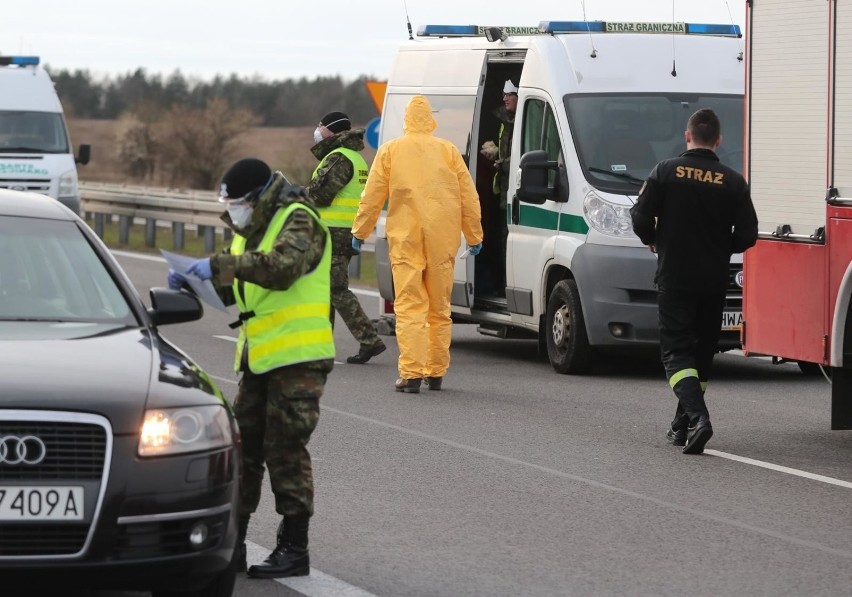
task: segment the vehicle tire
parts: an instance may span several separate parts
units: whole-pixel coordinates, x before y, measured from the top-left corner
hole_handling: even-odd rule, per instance
[[[546,335],[548,358],[555,371],[564,374],[583,374],[591,370],[594,359],[594,350],[589,343],[579,294],[575,280],[568,279],[558,282],[553,289],[548,300],[545,331]]]
[[[810,362],[804,361],[797,361],[797,364],[802,373],[807,376],[815,376],[820,374],[820,369],[818,364]]]
[[[801,372],[805,375],[809,377],[814,377],[823,375],[822,369],[819,364],[805,361],[797,361],[797,364]],[[830,367],[825,367],[826,374],[830,376]]]
[[[234,556],[227,568],[214,577],[207,585],[196,589],[185,591],[172,590],[152,591],[152,597],[232,597],[237,573],[237,561],[236,554],[237,550],[235,548]]]

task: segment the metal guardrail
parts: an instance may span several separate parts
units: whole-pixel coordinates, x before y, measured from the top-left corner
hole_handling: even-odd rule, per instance
[[[187,224],[198,227],[199,233],[203,236],[205,250],[212,253],[215,248],[215,237],[217,229],[222,229],[224,237],[228,238],[231,232],[220,219],[224,207],[217,200],[214,192],[188,191],[104,183],[80,183],[81,199],[81,212],[94,214],[94,231],[102,238],[107,217],[119,216],[119,241],[127,244],[130,228],[137,219],[145,219],[145,245],[151,247],[156,247],[157,222],[172,222],[173,247],[179,250],[184,248],[185,228]]]
[[[129,239],[130,228],[138,218],[145,221],[145,244],[149,247],[156,247],[157,223],[170,222],[173,236],[173,249],[180,250],[184,248],[186,226],[196,227],[203,239],[205,252],[212,253],[215,249],[216,230],[222,229],[223,239],[229,240],[233,232],[220,219],[225,207],[217,201],[217,196],[213,191],[184,190],[92,182],[81,182],[79,186],[81,194],[81,213],[93,215],[95,233],[103,239],[106,221],[114,216],[119,218],[119,242],[126,244]],[[360,258],[356,255],[350,262],[349,274],[353,277],[360,277]],[[363,251],[370,252],[374,251],[373,236],[363,246]]]

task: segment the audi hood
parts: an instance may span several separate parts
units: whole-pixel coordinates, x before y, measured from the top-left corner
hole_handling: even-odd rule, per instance
[[[110,325],[39,322],[0,322],[0,409],[16,409],[70,410],[102,414],[109,419],[116,434],[138,433],[145,408],[156,408],[218,403],[217,390],[186,356],[159,336],[144,329]]]

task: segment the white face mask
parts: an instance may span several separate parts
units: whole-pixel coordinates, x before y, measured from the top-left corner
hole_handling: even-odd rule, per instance
[[[253,207],[243,203],[236,203],[233,205],[228,205],[227,211],[234,225],[238,228],[244,228],[251,222],[253,211]]]
[[[317,127],[314,132],[313,134],[314,142],[317,143],[321,142],[323,139],[323,137],[319,127]]]

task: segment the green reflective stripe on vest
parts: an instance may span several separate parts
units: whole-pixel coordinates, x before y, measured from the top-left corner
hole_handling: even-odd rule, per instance
[[[239,281],[235,279],[233,289],[241,313],[254,312],[254,316],[244,321],[240,329],[234,369],[239,371],[243,350],[248,342],[248,362],[251,372],[258,374],[286,365],[333,358],[335,354],[333,334],[330,319],[330,286],[331,240],[327,226],[309,209],[295,203],[278,210],[269,226],[257,250],[264,253],[270,252],[288,217],[296,209],[305,209],[322,227],[326,236],[325,248],[320,262],[314,270],[302,276],[286,291],[270,290],[248,282],[243,283],[244,299],[239,290]],[[233,255],[240,255],[245,251],[246,239],[240,235],[235,235],[230,250]]]
[[[674,374],[673,374],[669,380],[670,387],[673,389],[679,382],[685,378],[689,377],[693,377],[698,378],[698,373],[696,369],[692,368],[689,368],[678,371]]]
[[[704,381],[702,382],[700,382],[700,384],[702,392],[706,392],[706,390],[708,386],[708,382]]]
[[[352,162],[354,171],[352,179],[342,188],[329,206],[317,209],[324,222],[330,227],[344,228],[351,229],[358,211],[361,196],[365,186],[368,172],[368,166],[361,154],[353,150],[344,148],[338,148],[327,154],[340,153]],[[322,160],[313,173],[312,178],[316,175],[325,160]]]

